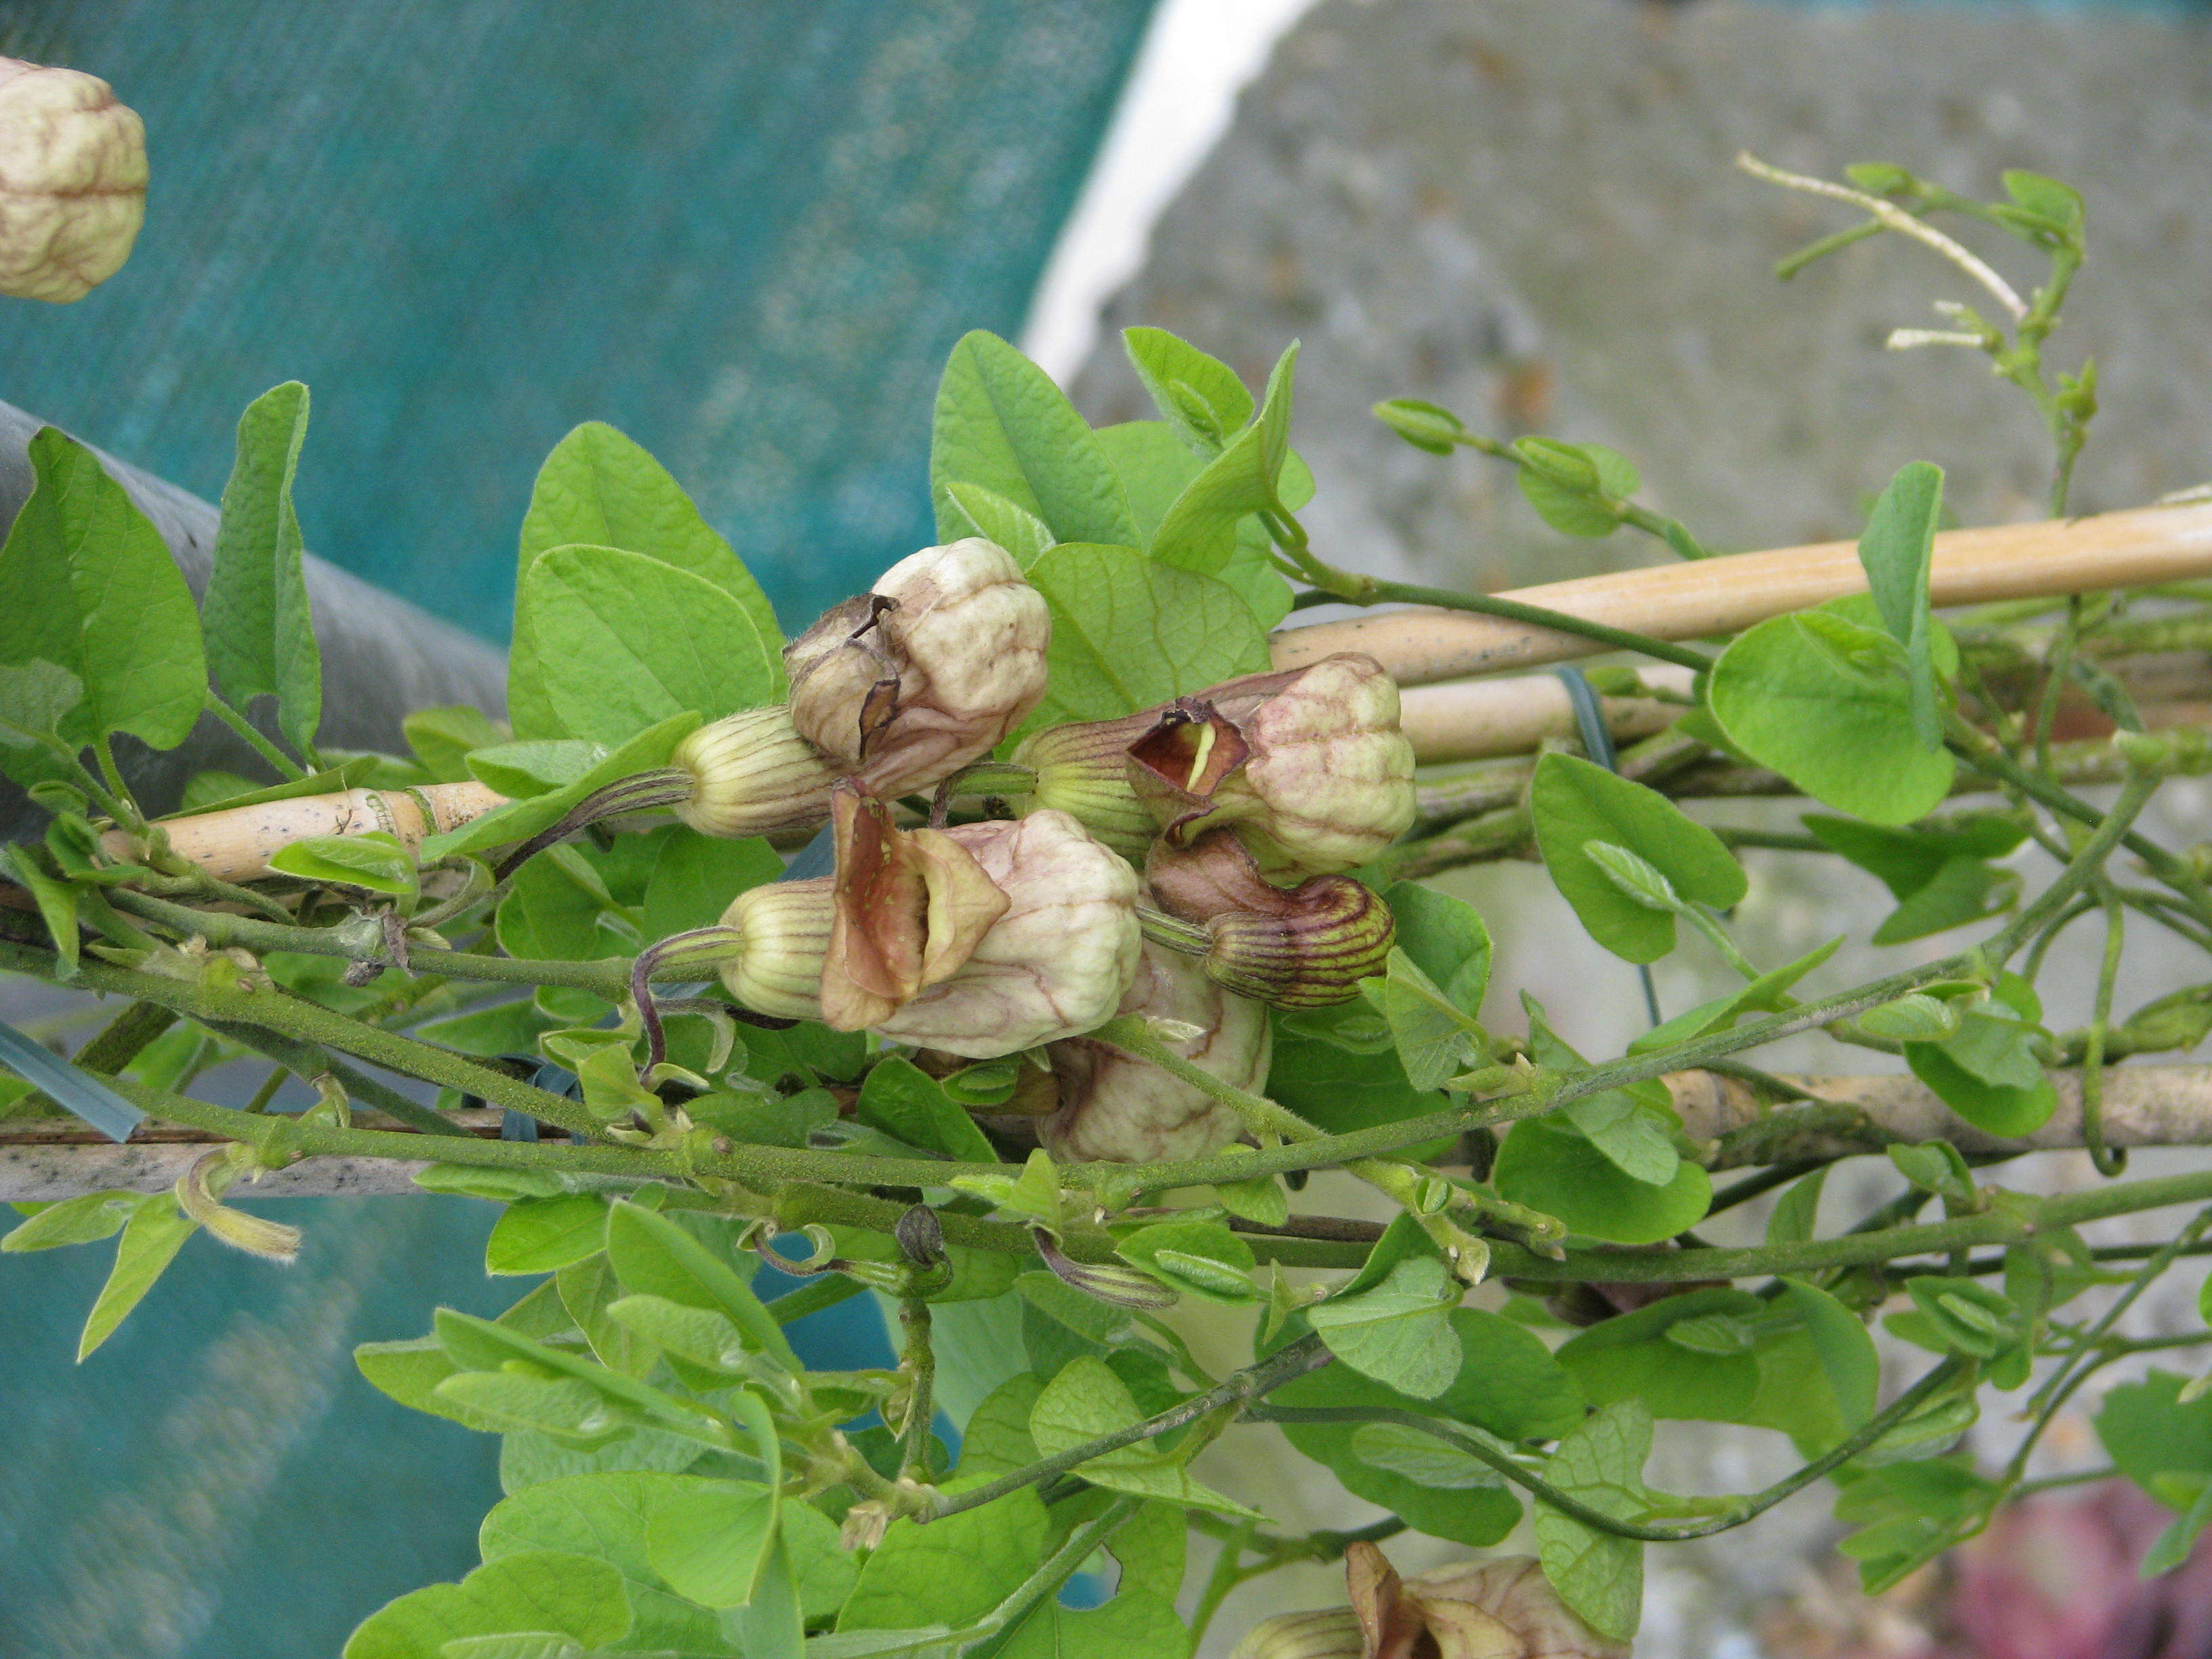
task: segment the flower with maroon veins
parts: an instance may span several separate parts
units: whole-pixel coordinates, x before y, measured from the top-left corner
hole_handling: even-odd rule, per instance
[[[1372,890],[1348,876],[1319,874],[1286,890],[1264,880],[1249,848],[1226,828],[1208,831],[1183,850],[1157,842],[1146,866],[1146,880],[1159,910],[1144,918],[1150,938],[1200,957],[1206,975],[1228,989],[1282,1008],[1311,1008],[1346,1002],[1356,996],[1360,980],[1382,973],[1396,933],[1391,910]]]
[[[1249,676],[1168,705],[1129,749],[1129,779],[1171,846],[1184,847],[1211,829],[1231,827],[1250,850],[1264,875],[1278,882],[1341,871],[1374,858],[1411,826],[1414,814],[1413,752],[1400,728],[1398,688],[1377,662],[1362,654],[1341,653],[1299,669]]]

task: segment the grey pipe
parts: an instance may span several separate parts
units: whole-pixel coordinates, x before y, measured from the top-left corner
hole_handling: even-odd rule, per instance
[[[504,708],[505,656],[498,648],[310,555],[305,563],[321,656],[325,696],[321,739],[333,748],[406,752],[400,726],[404,714],[423,707],[467,702],[496,714]],[[151,813],[172,810],[191,775],[214,767],[264,777],[267,767],[238,736],[204,714],[188,740],[177,750],[159,754],[127,738],[117,741],[118,761],[137,800]],[[178,487],[100,452],[104,465],[161,533],[196,597],[203,592],[210,575],[218,518],[216,507]],[[11,526],[33,485],[27,445],[45,422],[6,403],[0,403],[0,535]],[[46,817],[14,784],[0,779],[0,839],[18,840],[41,832]],[[264,699],[253,723],[273,736],[274,714]]]

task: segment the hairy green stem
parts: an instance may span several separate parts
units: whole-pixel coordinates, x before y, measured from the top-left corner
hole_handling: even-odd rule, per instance
[[[269,738],[229,704],[210,693],[205,701],[205,709],[254,749],[286,781],[297,781],[309,775],[307,770],[286,756]]]
[[[1232,1157],[1225,1153],[1142,1167],[1143,1191],[1154,1192],[1345,1164],[1549,1109],[1575,1099],[1673,1070],[1690,1069],[1901,995],[1930,981],[1955,976],[1972,964],[1963,954],[1893,975],[1864,988],[1653,1054],[1622,1059],[1569,1079],[1547,1100],[1526,1096],[1463,1106],[1333,1137],[1304,1126],[1310,1139]],[[270,993],[210,992],[179,981],[87,962],[79,984],[147,998],[194,1017],[256,1023],[431,1081],[456,1087],[570,1128],[596,1129],[576,1105],[457,1054],[365,1025],[302,1000]],[[940,1187],[957,1175],[1005,1173],[1005,1166],[884,1158],[811,1150],[744,1146],[699,1166],[753,1187],[789,1182],[841,1182],[903,1187]],[[60,964],[49,951],[0,939],[0,966],[60,983]],[[1281,1240],[1275,1258],[1293,1265],[1355,1265],[1359,1255],[1313,1241]],[[1131,1165],[1073,1164],[1063,1172],[1078,1187],[1127,1180]],[[837,1200],[863,1206],[880,1202],[846,1194]],[[850,1215],[808,1217],[866,1224]]]
[[[280,1036],[333,1048],[389,1069],[470,1093],[574,1131],[598,1134],[603,1128],[578,1103],[538,1088],[464,1055],[358,1022],[316,1004],[273,990],[189,981],[88,961],[82,963],[76,982],[89,989],[117,992],[169,1007],[177,1012],[213,1024],[237,1024],[260,1028]],[[46,975],[43,952],[0,940],[0,967]]]
[[[1969,764],[2055,812],[2090,826],[2100,825],[2106,816],[2019,763],[1978,729],[1954,714],[1946,722],[1947,744]],[[2212,896],[2185,862],[2147,838],[2130,831],[2121,836],[2120,843],[2140,857],[2158,878],[2184,897],[2199,920],[2212,924]]]
[[[935,1361],[932,1337],[933,1316],[927,1298],[918,1294],[901,1297],[899,1317],[904,1337],[900,1368],[909,1375],[911,1392],[902,1433],[901,1479],[927,1480],[929,1474],[929,1452],[933,1431]]]
[[[132,1002],[78,1051],[73,1062],[84,1070],[105,1076],[116,1074],[177,1022],[177,1012],[160,1004],[140,1000]]]
[[[1992,939],[1986,950],[1990,962],[2002,963],[2031,936],[2064,910],[2076,895],[2096,880],[2116,847],[2130,838],[2130,827],[2156,790],[2159,780],[2154,773],[2131,771],[2111,811],[2095,819],[2096,831],[2083,842],[2056,878],[2014,920]]]
[[[2109,883],[2099,882],[2106,920],[2106,940],[2081,1065],[2081,1123],[2083,1145],[2096,1172],[2108,1178],[2118,1176],[2125,1169],[2126,1153],[2112,1152],[2104,1142],[2101,1112],[2106,1052],[2113,996],[2125,937],[2125,910]]]
[[[217,948],[241,948],[258,953],[282,951],[355,961],[381,962],[386,959],[381,938],[340,937],[344,929],[306,927],[191,908],[124,888],[111,892],[118,907],[188,937],[197,935]],[[446,977],[531,985],[550,985],[586,990],[614,1002],[625,994],[629,961],[621,957],[584,962],[486,957],[441,950],[411,942],[411,959],[417,969]]]
[[[769,1312],[779,1323],[786,1326],[863,1293],[866,1287],[855,1279],[833,1274],[821,1276],[766,1304]]]
[[[1231,1109],[1256,1136],[1310,1146],[1327,1138],[1322,1130],[1274,1101],[1237,1087],[1176,1054],[1154,1036],[1141,1015],[1118,1016],[1098,1029],[1093,1036],[1142,1058]],[[1340,1168],[1392,1199],[1416,1219],[1443,1250],[1447,1260],[1456,1263],[1465,1240],[1432,1204],[1423,1203],[1422,1186],[1430,1178],[1413,1165],[1374,1157],[1357,1157],[1343,1160]],[[1469,1274],[1479,1276],[1482,1263],[1469,1263]]]
[[[1189,1621],[1193,1642],[1200,1642],[1224,1600],[1247,1577],[1241,1570],[1242,1558],[1258,1525],[1255,1521],[1247,1520],[1237,1523],[1220,1542],[1220,1550]]]
[[[969,1659],[995,1659],[1018,1632],[1027,1616],[1048,1599],[1136,1513],[1140,1499],[1121,1495],[1114,1498],[1096,1519],[1075,1529],[1005,1601],[994,1608],[969,1634],[984,1638],[960,1650]]]
[[[123,778],[113,753],[111,735],[103,732],[94,738],[93,746],[101,777],[105,781],[110,808],[118,814],[118,820],[125,829],[134,830],[143,828],[144,818]]]
[[[773,1188],[773,1193],[744,1192],[724,1201],[793,1230],[817,1221],[890,1233],[909,1205],[780,1176],[775,1168],[825,1158],[852,1164],[854,1179],[883,1178],[902,1161],[804,1153],[784,1148],[733,1147],[726,1155],[686,1145],[677,1150],[460,1139],[431,1140],[422,1135],[301,1123],[291,1118],[245,1113],[173,1095],[121,1077],[113,1086],[151,1115],[260,1146],[299,1155],[422,1158],[483,1167],[535,1168],[650,1182],[681,1182],[700,1176]],[[2106,1185],[2037,1201],[2021,1211],[1989,1212],[1915,1225],[1887,1226],[1887,1215],[1873,1218],[1871,1229],[1828,1239],[1735,1249],[1696,1248],[1659,1253],[1568,1250],[1556,1260],[1504,1241],[1492,1241],[1493,1270],[1503,1276],[1545,1282],[1685,1282],[1800,1273],[2008,1245],[2051,1230],[2178,1204],[2212,1202],[2212,1170]],[[1294,1266],[1351,1267],[1365,1260],[1368,1244],[1246,1234],[1259,1257]],[[1026,1255],[1033,1248],[1023,1227],[939,1212],[945,1237],[953,1244]],[[1110,1261],[1114,1240],[1103,1233],[1070,1228],[1060,1247],[1077,1261]],[[945,1171],[963,1166],[925,1164],[924,1169]]]
[[[343,1087],[350,1100],[380,1110],[423,1134],[447,1138],[465,1136],[467,1133],[436,1112],[350,1066],[334,1059],[318,1044],[286,1038],[252,1024],[226,1021],[210,1026],[227,1038],[267,1057],[312,1087],[319,1078],[328,1077]]]

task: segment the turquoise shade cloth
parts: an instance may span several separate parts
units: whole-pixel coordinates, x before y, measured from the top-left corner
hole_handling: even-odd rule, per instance
[[[623,8],[571,0],[390,0],[356,6],[233,0],[90,0],[54,7],[0,3],[0,52],[98,73],[147,119],[154,174],[146,228],[129,267],[72,308],[0,300],[0,395],[211,499],[228,475],[238,412],[272,383],[303,379],[315,398],[298,500],[311,549],[491,639],[507,636],[516,532],[538,460],[578,421],[608,419],[659,455],[762,578],[788,624],[799,624],[932,536],[926,482],[928,409],[945,353],[971,326],[1012,334],[1109,115],[1151,0],[671,0]],[[480,1271],[493,1206],[461,1199],[281,1200],[260,1207],[307,1230],[301,1262],[281,1269],[197,1237],[118,1334],[81,1369],[70,1358],[112,1246],[0,1257],[0,1653],[52,1659],[319,1659],[390,1596],[474,1565],[476,1522],[497,1498],[496,1440],[400,1409],[360,1380],[349,1355],[356,1342],[422,1334],[434,1304],[494,1313],[529,1285]],[[888,1354],[872,1301],[860,1297],[798,1328],[817,1364],[878,1363]],[[0,986],[0,1018],[44,1009]]]
[[[130,265],[73,307],[0,300],[0,393],[212,500],[228,474],[238,412],[269,385],[299,378],[315,395],[299,501],[307,545],[358,574],[504,640],[516,532],[538,461],[578,421],[612,421],[667,462],[793,619],[805,620],[929,537],[925,463],[929,402],[946,350],[970,326],[1012,332],[1109,115],[1151,0],[670,0],[622,8],[582,0],[389,0],[354,6],[243,0],[82,0],[66,7],[0,5],[0,52],[96,72],[146,118],[153,173],[146,225]]]

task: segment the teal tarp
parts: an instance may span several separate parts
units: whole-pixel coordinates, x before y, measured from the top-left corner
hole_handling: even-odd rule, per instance
[[[392,0],[353,6],[240,0],[82,0],[64,7],[0,5],[0,51],[100,73],[147,119],[154,173],[146,227],[131,265],[73,308],[0,301],[0,394],[211,498],[227,474],[237,412],[268,385],[296,377],[316,396],[300,500],[308,545],[363,576],[503,639],[515,532],[537,461],[565,429],[586,417],[613,421],[665,459],[793,617],[805,617],[926,538],[927,410],[945,350],[969,326],[1017,329],[1046,247],[1073,197],[1147,11],[1150,0],[682,0],[618,8],[584,0]]]
[[[0,301],[0,394],[206,495],[221,489],[239,409],[276,380],[307,380],[316,400],[300,497],[311,548],[487,635],[504,637],[516,530],[538,459],[576,421],[611,419],[663,457],[761,575],[788,621],[802,621],[929,537],[925,477],[928,404],[944,353],[970,326],[1012,332],[1102,130],[1151,0],[672,0],[622,9],[575,0],[392,0],[357,7],[240,0],[86,0],[55,7],[0,3],[0,52],[97,72],[147,118],[155,173],[147,227],[131,265],[75,308]],[[198,1238],[118,1335],[80,1370],[68,1358],[109,1255],[106,1245],[0,1261],[0,1653],[54,1659],[315,1659],[390,1595],[472,1565],[474,1522],[496,1498],[493,1441],[392,1407],[353,1373],[353,1343],[422,1334],[433,1302],[490,1311],[524,1286],[480,1274],[489,1206],[465,1200],[350,1200],[279,1204],[309,1240],[298,1266],[279,1270]],[[825,1353],[881,1337],[863,1300],[811,1322]]]

